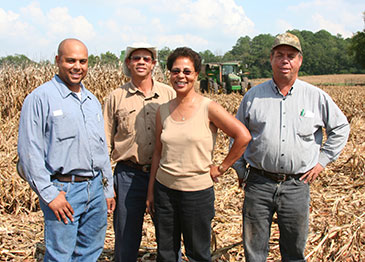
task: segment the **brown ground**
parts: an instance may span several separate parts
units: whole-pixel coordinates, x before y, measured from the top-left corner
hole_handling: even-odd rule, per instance
[[[329,166],[311,186],[311,203],[310,230],[306,253],[310,261],[365,261],[365,180],[364,176],[365,150],[365,75],[335,75],[333,76],[317,76],[301,77],[305,80],[319,86],[329,93],[346,115],[351,123],[351,132],[348,144],[338,160]],[[1,71],[0,92],[1,111],[0,128],[0,203],[0,261],[41,261],[44,251],[42,214],[37,207],[37,198],[26,183],[19,178],[15,171],[17,127],[20,107],[25,95],[33,88],[47,79],[43,77],[45,70],[33,69],[28,75],[25,70],[14,75],[11,70]],[[242,190],[238,188],[235,173],[231,170],[215,184],[216,200],[216,215],[212,224],[213,233],[212,248],[215,261],[245,261],[241,241],[241,209],[244,196]],[[94,70],[86,81],[89,86],[97,86],[97,91],[93,90],[102,101],[106,93],[120,85],[118,72],[103,72]],[[154,261],[156,249],[153,227],[150,218],[146,215],[139,261]],[[235,113],[242,98],[239,94],[222,95],[209,95],[232,113]],[[272,235],[270,241],[270,251],[268,261],[280,261],[277,224],[272,225]],[[111,217],[105,243],[105,249],[99,261],[113,261],[113,232],[111,226]],[[214,160],[219,164],[227,152],[228,138],[219,132]],[[54,74],[54,69],[49,69],[48,76]],[[257,83],[264,81],[260,79],[252,82]]]

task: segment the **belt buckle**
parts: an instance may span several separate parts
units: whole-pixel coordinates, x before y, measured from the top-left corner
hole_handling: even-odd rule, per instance
[[[288,175],[287,174],[279,173],[277,175],[277,182],[283,182],[287,180]]]
[[[150,171],[150,165],[143,165],[142,167],[142,171],[146,173],[149,173]]]

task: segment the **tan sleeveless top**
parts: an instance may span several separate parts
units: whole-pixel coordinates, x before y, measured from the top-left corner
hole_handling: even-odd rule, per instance
[[[213,132],[210,127],[211,123],[208,117],[208,107],[211,101],[210,99],[204,97],[197,112],[191,117],[185,121],[176,121],[172,119],[169,110],[169,106],[170,102],[164,104],[160,106],[160,111],[162,127],[161,139],[162,147],[161,157],[159,166],[156,176],[157,181],[169,188],[182,191],[196,191],[205,189],[211,187],[213,184],[210,174],[210,168],[216,136],[216,132]]]

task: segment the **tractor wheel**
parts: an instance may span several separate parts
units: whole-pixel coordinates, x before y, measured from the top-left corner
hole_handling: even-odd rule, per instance
[[[241,94],[243,95],[248,91],[248,87],[250,84],[247,77],[243,77],[241,84]]]
[[[225,75],[224,77],[225,85],[226,93],[229,94],[232,92],[232,88],[230,79],[228,75]]]
[[[207,92],[208,92],[208,83],[207,79],[204,79],[200,80],[200,90],[202,93]]]

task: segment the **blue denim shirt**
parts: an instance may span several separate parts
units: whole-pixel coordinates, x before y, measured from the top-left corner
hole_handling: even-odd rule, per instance
[[[350,132],[349,124],[345,116],[327,93],[320,89],[303,81],[297,79],[287,96],[283,96],[272,79],[253,88],[246,93],[241,103],[236,116],[250,131],[252,138],[243,156],[233,165],[239,176],[244,177],[246,163],[256,168],[275,173],[297,174],[306,172],[312,168],[318,163],[324,167],[330,162],[336,159],[346,144]],[[326,130],[327,140],[322,144],[323,136],[322,127]]]
[[[112,172],[105,137],[101,105],[95,96],[82,85],[81,90],[81,100],[64,84],[57,74],[53,79],[36,88],[24,101],[21,113],[19,126],[18,151],[21,166],[30,185],[46,204],[51,202],[59,193],[50,180],[55,171],[64,174],[73,174],[83,176],[96,176],[101,172],[108,181],[108,185],[105,189],[105,196],[109,198],[114,197]]]

